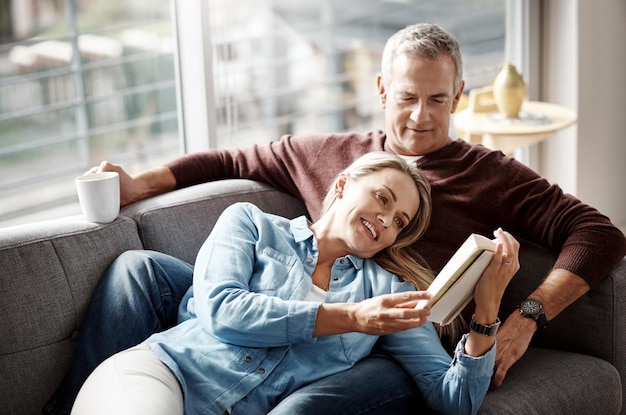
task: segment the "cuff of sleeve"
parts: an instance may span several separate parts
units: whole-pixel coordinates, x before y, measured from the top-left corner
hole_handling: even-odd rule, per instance
[[[321,303],[317,302],[301,301],[290,301],[289,306],[287,324],[287,335],[290,343],[303,342],[314,342],[317,338],[313,337],[313,333],[315,328],[316,317]]]
[[[471,356],[465,353],[465,345],[468,335],[466,333],[457,344],[454,354],[453,364],[459,372],[461,374],[466,377],[477,378],[486,377],[490,379],[492,375],[495,362],[496,347],[496,343],[484,354],[481,356]]]

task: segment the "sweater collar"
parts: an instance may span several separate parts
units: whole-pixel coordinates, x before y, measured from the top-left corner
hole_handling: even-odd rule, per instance
[[[446,155],[456,153],[461,146],[466,145],[470,145],[467,141],[460,139],[453,140],[443,147],[433,152],[421,156],[415,161],[418,165],[428,160],[433,158],[437,159],[441,158],[445,158]],[[395,154],[391,149],[388,143],[386,133],[383,137],[384,142],[383,147],[384,151],[390,152]]]

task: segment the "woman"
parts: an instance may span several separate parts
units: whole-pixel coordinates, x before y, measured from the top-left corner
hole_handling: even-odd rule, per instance
[[[396,358],[414,378],[430,407],[445,413],[476,413],[488,388],[494,364],[497,313],[503,291],[518,267],[518,244],[507,232],[496,230],[496,254],[475,289],[475,327],[491,326],[491,336],[471,331],[458,343],[453,360],[445,351],[432,324],[427,324],[428,310],[414,307],[419,300],[429,297],[425,290],[433,276],[404,250],[425,232],[430,215],[429,184],[415,167],[388,153],[370,153],[357,160],[337,177],[325,200],[323,215],[312,225],[303,217],[291,220],[264,213],[249,203],[237,203],[224,211],[196,258],[193,287],[181,304],[181,323],[168,331],[153,335],[141,345],[115,355],[99,366],[83,386],[73,409],[72,414],[114,413],[119,414],[265,414],[285,396],[307,383],[346,369],[368,354],[380,336],[380,345]],[[376,261],[394,268],[395,275],[381,267]]]

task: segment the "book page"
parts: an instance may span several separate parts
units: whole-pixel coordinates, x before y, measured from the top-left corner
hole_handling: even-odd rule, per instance
[[[473,297],[474,288],[491,259],[495,248],[495,243],[486,237],[472,233],[450,259],[433,281],[427,290],[432,296],[430,300],[422,300],[417,303],[416,308],[429,307],[431,312],[428,320],[441,324],[449,324],[465,307]]]
[[[431,313],[428,320],[430,321],[444,325],[451,323],[456,317],[467,305],[473,297],[474,289],[484,270],[490,262],[493,255],[493,251],[483,251],[480,255],[465,271],[462,278],[458,278],[456,282],[443,295],[438,302],[431,307]]]

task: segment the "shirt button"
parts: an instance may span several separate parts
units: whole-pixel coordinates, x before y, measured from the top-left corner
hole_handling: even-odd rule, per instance
[[[343,259],[342,258],[339,262],[340,264],[344,264],[345,260]]]
[[[250,363],[252,360],[253,359],[249,356],[246,356],[244,359],[246,363]]]
[[[265,374],[265,370],[264,368],[260,368],[256,371],[260,374]]]
[[[242,399],[242,401],[247,402],[249,400],[248,396],[244,396]]]
[[[308,257],[306,260],[307,263],[310,264],[314,261],[313,260],[311,257]]]

